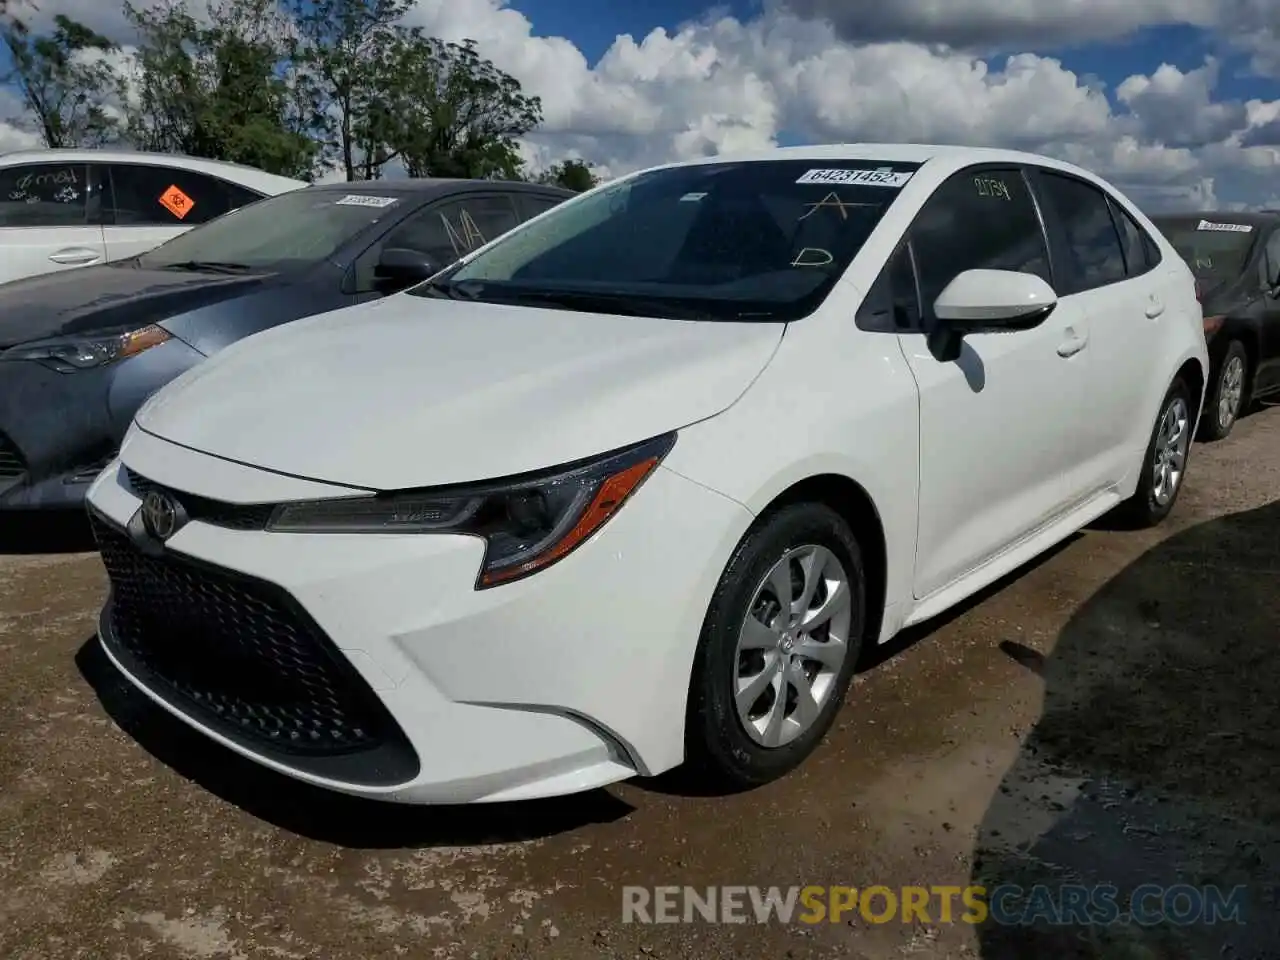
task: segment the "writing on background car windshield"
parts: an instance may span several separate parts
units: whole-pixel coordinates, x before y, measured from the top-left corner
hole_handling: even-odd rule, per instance
[[[334,205],[358,206],[376,208],[385,208],[397,202],[397,198],[393,197],[369,195],[360,195],[348,194],[336,201]]]
[[[1224,232],[1249,233],[1253,231],[1253,226],[1249,224],[1231,223],[1221,223],[1208,221],[1201,219],[1196,229],[1201,231]]]

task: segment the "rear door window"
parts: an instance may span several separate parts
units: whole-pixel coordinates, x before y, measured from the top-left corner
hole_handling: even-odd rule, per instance
[[[110,177],[114,192],[108,210],[116,226],[195,226],[206,222],[262,197],[257,193],[208,175],[173,167],[121,163],[110,165]]]
[[[1040,170],[1039,180],[1044,197],[1064,231],[1070,272],[1061,279],[1059,293],[1065,295],[1087,291],[1125,280],[1128,276],[1124,248],[1105,194],[1095,187],[1075,178]]]

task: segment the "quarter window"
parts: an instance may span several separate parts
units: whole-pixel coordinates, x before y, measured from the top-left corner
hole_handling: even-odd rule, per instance
[[[0,169],[0,227],[48,227],[85,225],[89,218],[90,188],[86,164],[38,164],[15,166]]]
[[[109,204],[109,221],[124,226],[192,226],[207,222],[237,208],[261,199],[261,195],[220,179],[174,167],[150,166],[138,164],[114,164],[110,167],[114,201]]]
[[[1063,295],[1087,291],[1124,280],[1127,275],[1124,249],[1105,194],[1093,186],[1074,178],[1041,171],[1040,181],[1045,196],[1065,234],[1070,273],[1058,292]]]
[[[948,284],[959,274],[970,269],[992,269],[1031,273],[1052,283],[1048,250],[1033,198],[1019,169],[986,169],[956,174],[938,188],[922,209],[909,233],[918,271],[920,297],[927,315],[932,313],[932,305]]]
[[[1121,207],[1113,203],[1111,207],[1114,219],[1119,226],[1127,275],[1131,277],[1137,276],[1147,271],[1149,267],[1141,229]]]

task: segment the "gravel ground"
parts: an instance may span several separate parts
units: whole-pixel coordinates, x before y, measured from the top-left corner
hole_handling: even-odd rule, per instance
[[[945,620],[897,642],[859,675],[837,729],[801,771],[764,789],[732,797],[696,797],[668,778],[545,803],[469,808],[383,808],[324,794],[269,775],[218,750],[157,711],[115,678],[92,639],[106,580],[79,521],[5,522],[0,534],[0,958],[86,958],[371,960],[375,958],[785,958],[981,957],[998,960],[1279,958],[1280,764],[1280,410],[1262,410],[1240,423],[1229,441],[1195,448],[1187,485],[1172,520],[1153,533],[1091,530]],[[971,885],[1114,884],[1123,894],[1144,883],[1243,886],[1246,898],[1237,924],[1074,927],[927,922],[788,924],[622,924],[623,885]]]

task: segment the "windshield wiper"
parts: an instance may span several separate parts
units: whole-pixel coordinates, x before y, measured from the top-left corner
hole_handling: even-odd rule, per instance
[[[198,272],[208,272],[230,274],[238,274],[250,271],[252,267],[247,264],[223,261],[197,260],[189,260],[160,265],[159,269]]]
[[[421,290],[431,296],[459,300],[472,300],[476,299],[475,293],[463,293],[456,284],[445,281],[427,281],[414,288],[415,291]]]

